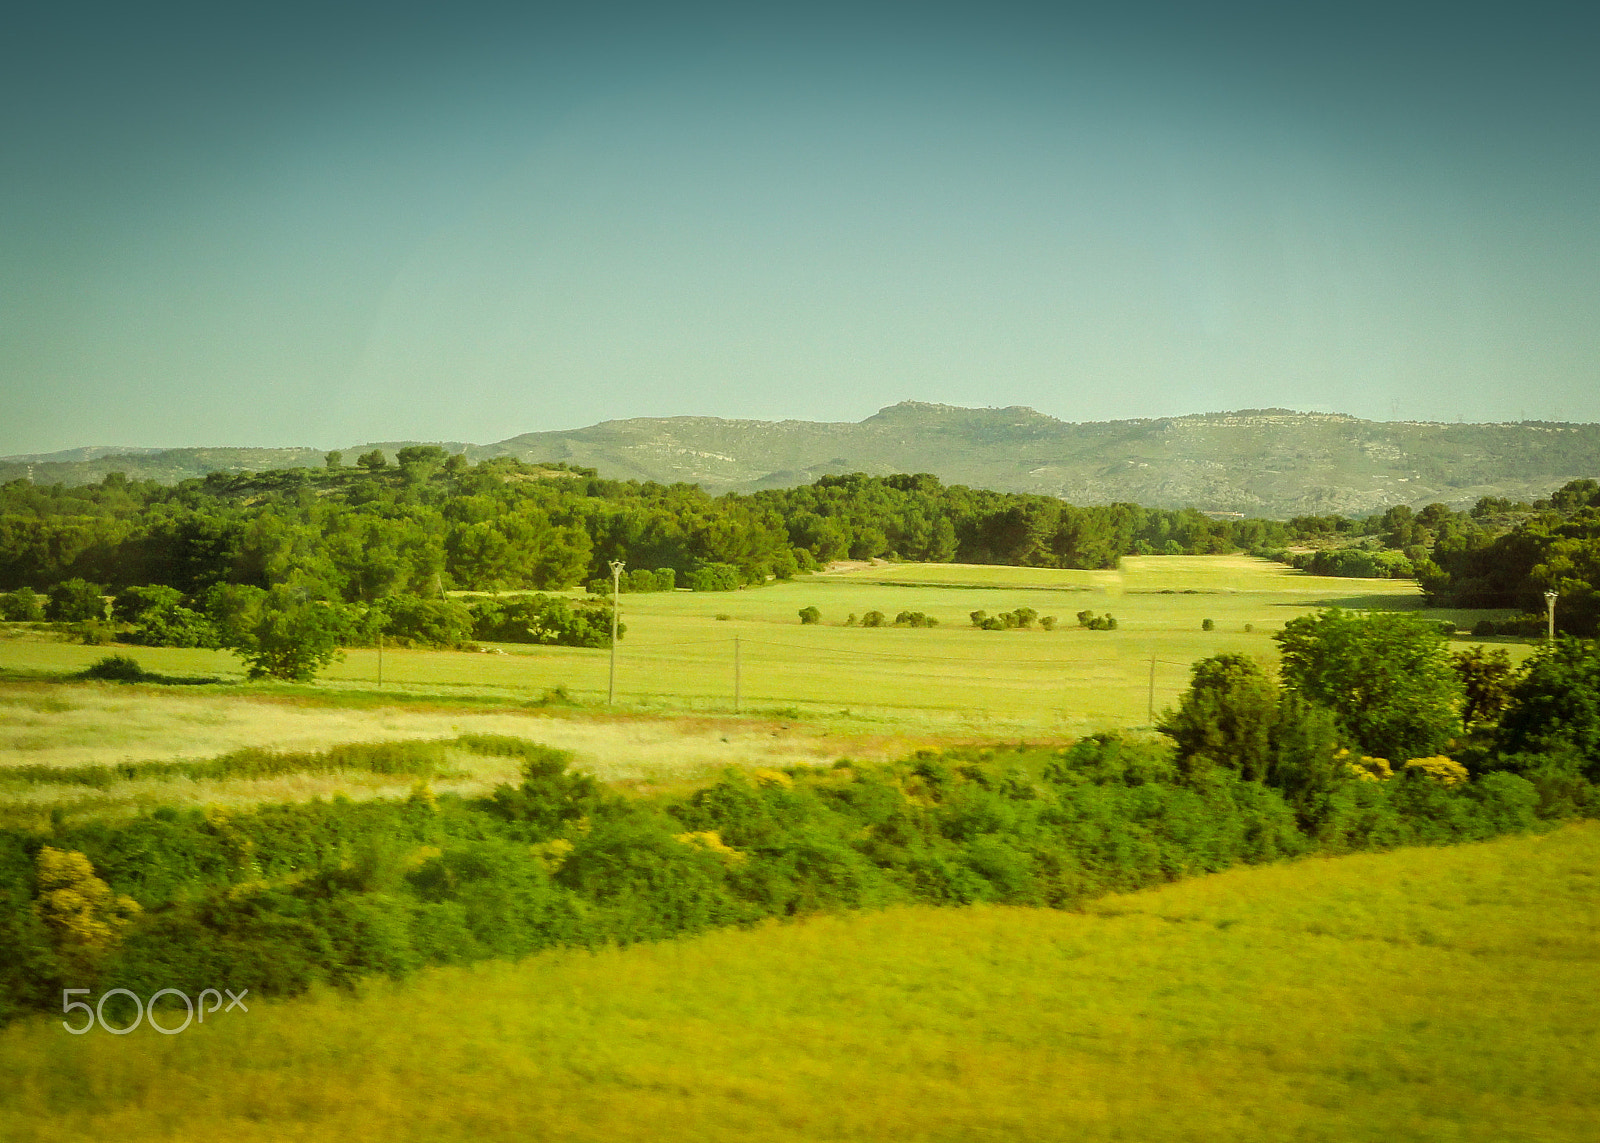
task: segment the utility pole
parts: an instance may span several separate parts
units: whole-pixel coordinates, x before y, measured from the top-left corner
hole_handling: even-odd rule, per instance
[[[614,705],[616,689],[616,660],[618,636],[618,613],[620,590],[620,576],[626,564],[620,560],[613,560],[608,562],[613,574],[613,595],[609,682],[608,693],[608,705]]]
[[[741,701],[741,672],[740,639],[736,634],[734,638],[734,706],[736,714],[740,713]]]
[[[1147,713],[1147,720],[1150,726],[1154,727],[1154,701],[1155,679],[1157,660],[1154,652],[1151,657],[1149,673]]]
[[[1555,638],[1555,604],[1559,594],[1554,589],[1543,592],[1547,605],[1547,641],[1552,645]]]

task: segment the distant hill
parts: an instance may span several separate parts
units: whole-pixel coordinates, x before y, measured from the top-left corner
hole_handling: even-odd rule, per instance
[[[973,409],[906,401],[856,423],[774,422],[692,417],[622,419],[568,431],[528,433],[489,445],[445,444],[475,460],[504,455],[592,467],[612,478],[698,483],[715,492],[791,486],[839,472],[932,472],[948,483],[1057,496],[1075,504],[1125,502],[1277,517],[1308,513],[1362,514],[1402,503],[1420,506],[1437,500],[1460,509],[1487,495],[1532,501],[1571,479],[1600,475],[1600,425],[1547,423],[1469,424],[1364,421],[1350,416],[1274,409],[1106,422],[1066,423],[1028,408]],[[93,450],[0,459],[0,481],[29,477],[38,483],[86,483],[118,470],[130,478],[175,481],[220,470],[235,472],[322,464],[323,452],[312,449],[247,449]],[[344,449],[346,463],[375,446],[391,453],[411,441]]]

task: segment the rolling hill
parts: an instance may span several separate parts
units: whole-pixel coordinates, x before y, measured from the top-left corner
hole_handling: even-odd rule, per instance
[[[525,433],[490,445],[445,444],[475,460],[504,456],[588,466],[611,478],[697,483],[716,493],[810,483],[820,475],[845,472],[932,472],[948,483],[1057,496],[1076,504],[1125,502],[1277,517],[1306,513],[1363,514],[1399,503],[1468,506],[1484,495],[1533,500],[1571,479],[1600,475],[1600,425],[1535,422],[1480,424],[1366,421],[1347,415],[1271,409],[1104,422],[1067,423],[1025,407],[973,409],[906,401],[857,422],[756,421],[698,417],[644,418],[610,421],[578,429]],[[322,451],[308,448],[114,450],[101,447],[0,460],[0,481],[28,478],[40,483],[86,483],[118,470],[131,478],[175,481],[216,471],[246,471],[321,464]],[[346,461],[374,446],[391,452],[409,441],[346,448]]]

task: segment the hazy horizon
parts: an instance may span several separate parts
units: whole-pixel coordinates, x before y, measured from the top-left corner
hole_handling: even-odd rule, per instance
[[[1586,55],[1597,18],[1577,5],[1536,5],[1499,13],[1424,5],[1342,6],[1336,12],[1230,2],[1201,9],[1168,1],[1103,10],[1072,5],[622,6],[594,12],[477,2],[443,11],[365,4],[229,12],[189,6],[38,8],[19,14],[0,69],[0,218],[0,456],[84,447],[336,447],[388,439],[490,441],[618,419],[680,415],[854,423],[904,399],[980,408],[1025,405],[1069,423],[1279,407],[1389,421],[1600,421],[1600,141],[1592,126],[1600,79]]]

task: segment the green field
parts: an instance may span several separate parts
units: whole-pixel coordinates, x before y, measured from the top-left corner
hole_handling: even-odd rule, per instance
[[[1263,559],[1220,557],[1128,557],[1117,571],[1078,571],[957,565],[882,565],[733,592],[624,595],[621,610],[629,630],[618,652],[618,702],[636,711],[734,711],[736,640],[741,709],[791,709],[835,718],[841,711],[952,734],[1061,735],[1148,724],[1152,700],[1157,711],[1177,698],[1194,660],[1226,650],[1273,658],[1272,636],[1288,619],[1317,607],[1410,608],[1422,605],[1414,582],[1311,577]],[[609,662],[606,651],[506,644],[493,653],[388,651],[382,656],[385,687],[465,697],[527,698],[559,685],[590,701],[606,696]],[[0,641],[0,668],[39,671],[81,670],[105,650],[15,637]],[[240,680],[238,660],[223,652],[140,648],[135,653],[148,670]],[[992,614],[1024,605],[1063,621],[1057,631],[984,632],[970,627],[969,613],[980,608]],[[378,678],[378,654],[353,649],[321,676],[326,687],[372,687]],[[941,622],[934,630],[844,627],[846,616],[870,612],[925,611]],[[1118,631],[1081,630],[1072,616],[1084,609],[1115,614]],[[796,614],[805,605],[821,609],[822,625],[801,627]],[[1469,627],[1477,613],[1440,612],[1439,616]],[[1200,630],[1208,617],[1216,630]]]
[[[384,1140],[718,1141],[943,1140],[1448,1143],[1593,1140],[1600,1117],[1600,827],[1589,822],[1543,836],[1246,869],[1094,903],[1082,914],[1008,908],[912,909],[828,917],[630,949],[543,954],[519,963],[431,971],[407,983],[281,1002],[259,1001],[178,1034],[67,1035],[56,1018],[31,1019],[0,1033],[0,1136],[22,1143],[91,1139]]]
[[[410,781],[398,776],[321,774],[291,781],[129,782],[88,795],[80,788],[4,783],[6,768],[211,757],[245,746],[311,751],[339,743],[491,733],[530,738],[574,752],[578,766],[608,780],[649,785],[697,779],[726,767],[826,764],[840,757],[885,761],[928,745],[1001,740],[1059,741],[1097,730],[1143,726],[1183,691],[1192,661],[1225,650],[1273,658],[1272,634],[1289,619],[1319,606],[1414,608],[1422,603],[1413,582],[1312,577],[1259,558],[1219,557],[1130,557],[1115,571],[1068,571],[971,565],[878,564],[730,593],[645,593],[621,598],[628,633],[618,652],[618,707],[604,707],[610,656],[601,650],[504,644],[487,653],[388,649],[379,689],[377,651],[353,648],[310,687],[245,683],[237,657],[222,651],[128,648],[149,671],[219,680],[213,687],[54,683],[35,678],[81,670],[109,650],[38,638],[15,628],[0,643],[0,804],[15,818],[62,806],[75,813],[163,804],[228,804],[328,796],[403,796]],[[995,613],[1025,605],[1065,621],[1057,630],[980,631],[969,624],[971,610]],[[942,624],[932,629],[844,627],[845,616],[875,610],[932,613]],[[511,776],[501,765],[474,758],[467,778],[439,783],[442,790],[476,794]],[[1116,631],[1085,631],[1072,618],[1085,609],[1118,617]],[[566,687],[583,706],[527,706],[555,687]],[[809,604],[822,610],[823,624],[802,627],[796,613]],[[1465,628],[1480,613],[1437,612]],[[736,638],[741,705],[734,710]]]

